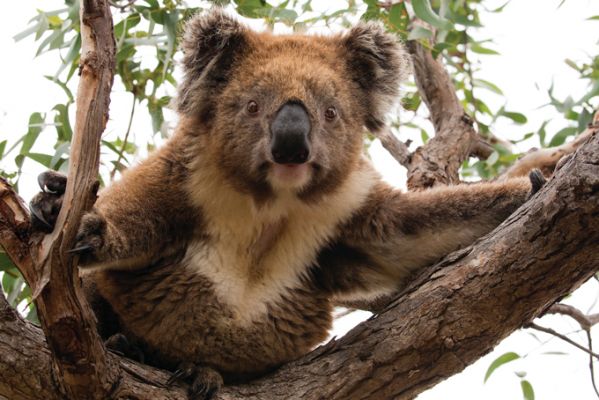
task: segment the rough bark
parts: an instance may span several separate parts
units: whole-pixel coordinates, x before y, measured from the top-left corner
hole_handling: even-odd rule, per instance
[[[33,243],[27,250],[22,242],[15,259],[9,247],[4,246],[32,288],[38,313],[52,357],[59,390],[66,397],[74,399],[104,399],[116,384],[118,376],[118,366],[107,356],[96,330],[93,315],[81,291],[75,257],[67,251],[72,248],[81,216],[92,207],[96,196],[101,134],[106,124],[114,70],[115,45],[112,33],[112,20],[109,5],[105,0],[83,0],[81,6],[81,25],[82,49],[75,129],[71,147],[68,182],[62,208],[53,232],[43,237],[30,238]],[[25,217],[20,216],[21,226]],[[22,228],[20,235],[26,235]],[[12,212],[16,204],[12,204]]]
[[[599,269],[599,136],[595,134],[556,174],[543,189],[494,231],[470,247],[452,254],[436,265],[427,269],[383,311],[355,328],[340,340],[333,340],[299,360],[284,366],[273,374],[250,384],[226,387],[220,395],[220,399],[314,399],[411,398],[457,372],[491,350],[499,341],[540,314],[556,301],[577,287]],[[7,309],[5,300],[0,305],[0,394],[17,399],[59,399],[61,395],[46,385],[51,382],[50,355],[39,331]],[[180,388],[160,388],[166,377],[164,373],[120,359],[121,371],[119,385],[113,393],[113,398],[156,399],[184,399],[184,393]],[[3,215],[2,233],[13,228],[5,224]],[[16,246],[2,242],[7,250]],[[38,393],[29,387],[41,388]]]

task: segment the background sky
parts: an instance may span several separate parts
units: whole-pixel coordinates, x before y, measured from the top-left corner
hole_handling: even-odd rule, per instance
[[[546,92],[553,82],[558,99],[570,95],[577,99],[585,93],[586,86],[577,79],[577,73],[564,63],[565,59],[584,60],[598,51],[599,21],[584,21],[588,16],[599,15],[599,0],[568,0],[558,9],[559,0],[513,0],[501,14],[482,15],[485,28],[476,36],[494,39],[493,47],[502,55],[480,58],[481,71],[476,77],[492,81],[502,89],[507,100],[506,108],[527,115],[528,123],[517,127],[504,118],[499,121],[495,132],[499,137],[518,138],[527,132],[537,130],[543,120],[555,118],[548,131],[555,132],[563,126],[551,109],[541,107],[549,101]],[[590,382],[587,355],[556,339],[528,331],[518,331],[501,343],[494,351],[466,369],[463,373],[453,377],[420,396],[419,400],[448,399],[522,399],[518,375],[524,373],[534,387],[537,399],[595,399]],[[46,10],[63,7],[62,0],[22,0],[11,4],[0,27],[0,47],[3,57],[0,67],[0,140],[19,137],[26,131],[29,114],[34,111],[46,112],[63,99],[63,93],[57,86],[42,77],[54,73],[57,67],[55,53],[34,58],[37,46],[30,37],[16,44],[11,37],[25,29],[38,8]],[[405,172],[376,142],[370,150],[376,166],[388,180],[399,186],[404,184]],[[111,119],[107,134],[122,131],[126,126],[131,100],[116,84],[111,107]],[[585,311],[597,312],[595,305],[599,285],[593,280],[565,301]],[[26,162],[20,191],[27,201],[37,190],[36,177],[44,168],[34,162]],[[524,357],[497,370],[487,383],[483,385],[484,373],[493,359],[508,351],[515,351]],[[566,333],[577,331],[578,326],[566,318],[544,317],[539,323]],[[357,312],[339,320],[333,334],[339,336],[369,314]],[[151,129],[143,111],[131,129],[134,137],[143,138]],[[506,100],[480,92],[491,108],[499,108]],[[491,9],[505,2],[492,0],[487,2]],[[572,336],[584,344],[584,334]],[[333,6],[333,2],[323,2],[322,7]],[[568,355],[555,355],[563,351]],[[43,139],[38,146],[44,146]]]

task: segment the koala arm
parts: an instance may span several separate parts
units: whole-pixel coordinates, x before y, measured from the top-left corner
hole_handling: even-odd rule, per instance
[[[80,266],[110,269],[133,269],[146,267],[162,258],[175,254],[182,246],[184,239],[192,228],[195,216],[190,214],[193,207],[187,207],[180,177],[182,167],[172,160],[167,150],[157,153],[141,164],[127,171],[122,179],[102,191],[92,211],[83,217],[74,251],[81,251]]]
[[[436,188],[420,192],[403,193],[381,182],[374,187],[364,204],[340,230],[336,241],[320,253],[318,260],[319,267],[315,269],[315,281],[337,301],[371,300],[381,295],[393,293],[404,285],[407,279],[415,270],[431,264],[450,252],[470,244],[476,239],[491,231],[527,200],[531,193],[531,182],[525,178],[518,178],[499,183],[483,183]]]

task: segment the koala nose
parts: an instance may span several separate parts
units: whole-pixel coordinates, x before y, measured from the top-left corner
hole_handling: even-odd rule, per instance
[[[308,159],[310,152],[308,137],[311,127],[309,116],[303,105],[293,102],[288,102],[280,108],[271,124],[271,132],[272,136],[271,145],[271,153],[275,162],[279,164],[304,164]]]

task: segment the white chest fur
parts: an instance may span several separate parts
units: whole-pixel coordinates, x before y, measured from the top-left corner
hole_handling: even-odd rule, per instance
[[[378,179],[378,175],[368,167],[355,172],[334,192],[315,203],[308,204],[300,200],[292,193],[278,194],[277,200],[261,208],[256,208],[251,198],[223,185],[211,176],[198,176],[192,187],[194,198],[203,209],[209,241],[194,242],[188,248],[185,261],[187,267],[211,280],[219,300],[230,306],[240,324],[248,323],[265,314],[268,303],[274,303],[289,290],[299,285],[302,276],[315,261],[318,252],[336,233],[339,223],[347,219],[364,201],[372,186]]]

